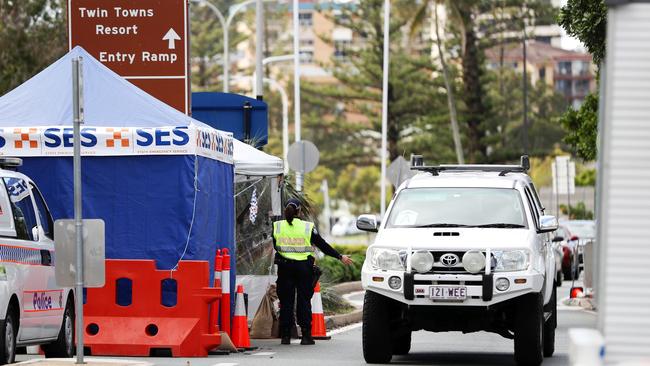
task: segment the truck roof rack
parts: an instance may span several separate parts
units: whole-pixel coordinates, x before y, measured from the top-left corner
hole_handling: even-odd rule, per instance
[[[0,157],[0,168],[11,170],[15,170],[17,167],[22,166],[22,160],[21,158],[9,157]]]
[[[437,177],[441,171],[472,171],[495,172],[499,172],[499,176],[504,176],[509,173],[524,173],[528,171],[530,167],[530,164],[528,155],[522,155],[520,165],[484,165],[480,164],[470,165],[450,165],[428,166],[424,165],[424,163],[422,155],[412,155],[411,160],[411,170],[414,170],[428,172]]]

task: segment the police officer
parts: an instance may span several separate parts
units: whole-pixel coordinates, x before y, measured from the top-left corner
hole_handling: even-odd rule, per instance
[[[285,220],[274,222],[273,239],[274,246],[277,252],[275,262],[278,266],[277,291],[280,302],[280,322],[281,344],[290,344],[291,332],[294,322],[293,309],[297,291],[297,321],[301,328],[302,338],[301,345],[310,345],[315,343],[311,335],[311,298],[313,294],[313,267],[314,261],[312,244],[316,246],[325,254],[341,260],[347,266],[353,262],[348,256],[340,254],[334,249],[320,236],[312,223],[297,218],[301,211],[300,201],[292,198],[288,200],[284,211]]]

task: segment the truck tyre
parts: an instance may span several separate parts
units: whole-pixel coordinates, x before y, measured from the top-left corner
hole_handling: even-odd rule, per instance
[[[0,364],[9,364],[14,363],[16,352],[16,337],[18,329],[18,324],[15,310],[13,305],[10,304],[4,321],[2,321],[2,325],[0,328]]]
[[[411,332],[410,330],[405,334],[393,339],[392,344],[392,355],[406,355],[409,353],[411,346]]]
[[[388,363],[392,359],[390,336],[389,299],[371,291],[366,291],[364,299],[363,313],[362,338],[362,346],[364,358],[366,362],[371,364],[380,363]]]
[[[537,366],[541,364],[543,360],[543,337],[544,319],[543,298],[540,293],[531,293],[525,295],[520,298],[515,311],[515,319],[514,326],[515,330],[514,349],[514,354],[517,365],[524,366]]]
[[[42,346],[46,358],[50,358],[54,357],[61,358],[69,358],[73,357],[75,353],[74,332],[75,317],[74,316],[73,300],[70,297],[67,302],[61,327],[56,341],[52,343]]]
[[[550,357],[553,355],[555,348],[555,330],[557,327],[557,290],[554,285],[551,297],[548,304],[544,308],[545,313],[550,311],[551,315],[544,325],[543,340],[543,348],[544,357]]]

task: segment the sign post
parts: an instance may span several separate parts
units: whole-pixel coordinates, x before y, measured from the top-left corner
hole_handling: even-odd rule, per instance
[[[76,321],[77,347],[77,359],[77,364],[83,364],[83,328],[83,235],[81,181],[81,175],[80,126],[83,121],[83,99],[82,58],[76,58],[72,60],[73,90],[73,136],[74,142],[73,146],[74,152],[73,160],[74,208],[74,217],[76,257],[75,307]]]
[[[143,90],[188,115],[190,108],[190,94],[189,85],[187,0],[68,0],[69,49],[79,45],[109,68]]]

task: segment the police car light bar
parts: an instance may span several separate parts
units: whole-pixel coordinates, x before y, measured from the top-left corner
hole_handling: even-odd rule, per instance
[[[20,166],[22,166],[22,160],[21,158],[9,157],[1,157],[0,160],[0,167],[6,169],[11,169],[16,168]]]
[[[412,155],[411,160],[411,170],[423,171],[428,172],[437,177],[441,171],[472,171],[495,172],[499,172],[499,176],[504,176],[509,173],[514,172],[524,173],[528,171],[530,167],[529,157],[526,155],[521,156],[521,161],[520,165],[484,165],[480,164],[470,165],[450,165],[428,166],[424,165],[423,159],[422,155]]]

